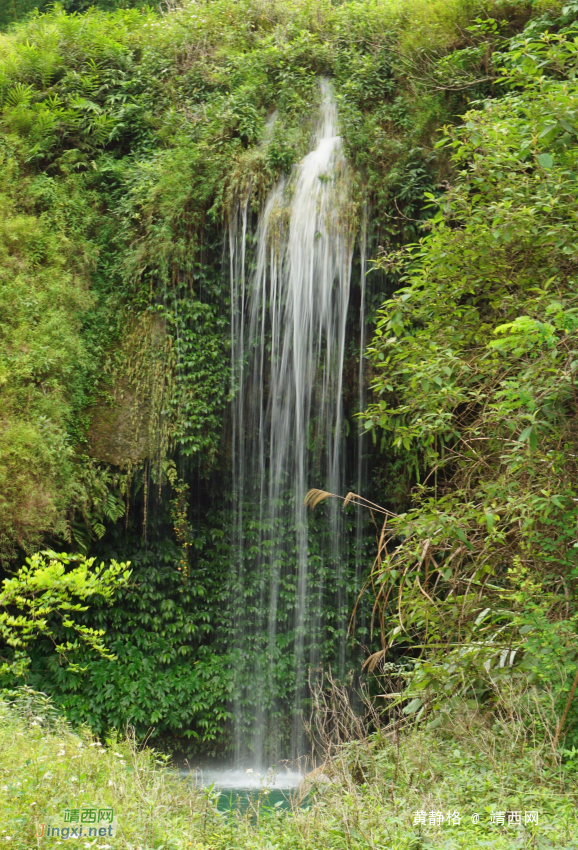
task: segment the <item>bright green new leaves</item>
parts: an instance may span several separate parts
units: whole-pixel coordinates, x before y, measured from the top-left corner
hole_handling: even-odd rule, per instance
[[[48,551],[31,556],[13,578],[4,579],[0,591],[0,635],[5,643],[17,651],[14,660],[3,659],[0,673],[22,672],[28,662],[23,652],[30,643],[42,635],[53,640],[55,651],[62,661],[70,662],[81,644],[109,658],[113,658],[102,639],[105,631],[87,626],[78,621],[78,613],[87,610],[86,601],[97,595],[110,602],[116,589],[127,584],[131,574],[127,564],[112,561],[109,567],[102,564],[94,569],[94,559]],[[63,631],[71,635],[70,639],[61,640]],[[72,662],[71,669],[79,669]]]

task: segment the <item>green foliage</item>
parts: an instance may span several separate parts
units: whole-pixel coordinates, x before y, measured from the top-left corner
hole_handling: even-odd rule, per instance
[[[251,216],[257,213],[269,188],[307,149],[320,74],[333,77],[346,150],[358,174],[359,194],[369,202],[375,244],[398,245],[415,236],[417,223],[434,214],[424,201],[424,190],[435,196],[441,178],[451,174],[447,148],[435,148],[435,130],[496,83],[494,77],[515,72],[491,70],[491,55],[528,15],[526,4],[427,0],[332,3],[327,0],[219,0],[188,2],[158,11],[110,1],[85,11],[80,1],[31,16],[0,35],[0,132],[4,224],[0,236],[0,305],[14,305],[0,324],[0,486],[0,550],[5,561],[31,549],[47,536],[72,542],[86,554],[114,540],[116,557],[134,544],[119,541],[121,516],[128,528],[143,527],[145,552],[131,553],[140,592],[123,588],[113,608],[87,612],[87,626],[107,629],[106,644],[119,658],[90,664],[87,679],[59,666],[47,643],[38,652],[38,682],[54,691],[74,721],[88,720],[101,730],[131,718],[139,726],[212,740],[224,716],[229,685],[225,645],[230,624],[221,604],[228,563],[216,543],[227,523],[220,521],[201,535],[191,522],[180,468],[175,491],[163,490],[164,503],[173,500],[172,528],[181,550],[168,543],[146,550],[149,490],[164,487],[170,457],[189,458],[200,479],[220,467],[220,500],[227,496],[223,483],[230,459],[220,443],[229,391],[229,279],[226,258],[226,225],[239,203],[248,201]],[[94,450],[90,429],[103,405],[111,409],[121,397],[136,417],[154,408],[151,429],[158,432],[136,459]],[[539,325],[500,332],[499,341],[558,334],[555,315],[531,314]],[[312,651],[328,659],[346,615],[343,608],[333,614],[327,634],[311,636]],[[164,339],[158,357],[134,340],[147,326]],[[276,687],[284,700],[293,683],[284,680],[286,646],[279,645]],[[544,173],[557,176],[558,159],[544,146],[535,160]],[[539,415],[524,423],[530,449],[545,420]],[[517,315],[503,314],[495,327],[516,321]],[[285,589],[288,619],[294,587]],[[496,361],[510,355],[498,347],[491,352]],[[153,627],[144,634],[140,623],[149,616]],[[392,268],[386,267],[388,286],[396,283]],[[356,584],[344,570],[344,590]]]
[[[171,399],[175,424],[173,439],[179,446],[184,455],[201,455],[206,469],[213,465],[219,445],[222,422],[223,405],[229,393],[230,377],[227,359],[228,352],[227,321],[216,305],[191,298],[187,292],[176,290],[174,303],[167,305],[165,312],[169,332],[174,337],[176,365],[175,388]],[[203,270],[199,270],[199,277],[206,294],[210,286],[201,277]]]
[[[9,549],[15,539],[21,546],[36,542],[41,534],[56,527],[65,536],[63,511],[72,494],[72,450],[67,431],[67,421],[71,414],[71,400],[63,396],[61,389],[86,363],[86,349],[78,331],[82,315],[91,305],[92,297],[87,290],[85,268],[73,255],[72,247],[61,230],[52,227],[49,218],[28,213],[14,198],[16,192],[24,194],[32,188],[19,169],[13,153],[6,147],[0,152],[2,191],[0,210],[0,402],[2,409],[2,426],[0,430],[0,489],[0,520],[1,550]]]
[[[552,768],[542,750],[530,749],[515,715],[500,723],[464,706],[456,707],[451,723],[446,717],[437,729],[399,733],[395,742],[380,733],[363,741],[346,743],[322,768],[310,774],[300,792],[310,791],[305,805],[285,812],[280,801],[273,805],[266,788],[253,796],[245,812],[239,807],[225,813],[218,810],[219,796],[215,790],[199,788],[168,768],[166,760],[150,750],[136,747],[132,738],[112,737],[104,746],[85,731],[73,732],[41,694],[22,690],[0,706],[0,810],[2,838],[8,847],[27,850],[38,840],[42,824],[57,823],[65,809],[108,806],[114,810],[118,833],[106,842],[115,850],[137,846],[145,850],[161,850],[165,848],[205,850],[319,850],[367,850],[413,850],[427,846],[441,850],[469,850],[477,846],[491,846],[498,850],[529,846],[570,850],[576,846],[578,835],[574,796],[576,769],[569,758],[563,767]],[[520,825],[491,825],[491,813],[522,812]],[[538,811],[538,823],[525,823],[525,811]],[[442,813],[442,824],[429,824],[431,811]],[[414,823],[416,811],[426,812],[425,825]],[[448,812],[459,812],[460,822],[447,821]],[[472,823],[472,814],[478,813],[479,823]]]
[[[164,738],[174,748],[189,751],[195,740],[197,749],[223,737],[223,728],[228,716],[226,708],[230,690],[230,671],[227,650],[222,648],[219,630],[228,631],[227,614],[223,610],[225,592],[218,568],[219,559],[226,555],[222,541],[212,532],[214,561],[207,563],[202,554],[208,543],[203,536],[208,530],[198,529],[191,545],[199,553],[191,569],[177,547],[169,542],[148,549],[135,547],[131,555],[131,583],[116,590],[113,606],[100,604],[95,599],[82,619],[85,628],[99,631],[107,653],[97,660],[85,653],[82,670],[63,667],[50,642],[36,642],[32,651],[33,662],[28,680],[33,686],[52,693],[57,704],[74,724],[87,724],[99,734],[132,723],[139,738],[151,733],[156,740]],[[122,552],[130,548],[126,541]]]
[[[6,0],[0,11],[0,30],[5,28],[39,12],[46,12],[56,4],[51,0]],[[150,5],[142,0],[62,0],[58,5],[69,13],[85,12],[94,7],[111,11],[118,8],[125,8],[140,7]]]
[[[436,147],[437,134],[442,124],[453,120],[467,108],[470,98],[482,95],[497,76],[488,72],[492,52],[500,42],[501,34],[516,30],[529,11],[524,3],[506,3],[418,2],[380,3],[365,7],[358,3],[345,3],[340,6],[335,25],[337,44],[335,70],[343,136],[348,157],[363,176],[365,201],[371,208],[372,226],[379,232],[379,239],[390,247],[415,239],[419,232],[418,223],[430,215],[424,202],[424,192],[434,191],[448,171],[445,154]]]
[[[33,17],[0,38],[0,97],[6,225],[12,259],[5,258],[4,298],[23,305],[12,319],[15,329],[4,326],[2,344],[4,393],[19,381],[22,390],[10,394],[0,474],[5,485],[0,530],[4,557],[13,556],[16,545],[29,550],[46,532],[77,541],[79,523],[88,529],[88,543],[99,535],[105,515],[100,508],[102,484],[121,497],[121,482],[87,458],[85,436],[93,401],[114,391],[116,350],[131,315],[151,307],[162,312],[176,357],[166,364],[166,382],[175,392],[167,401],[172,444],[187,453],[203,454],[206,468],[214,462],[222,413],[228,391],[228,280],[221,267],[222,217],[238,191],[250,180],[256,199],[293,160],[295,146],[304,146],[301,114],[314,95],[314,76],[326,64],[327,52],[314,27],[309,37],[300,26],[313,17],[307,4],[275,7],[270,21],[249,3],[204,4],[201,17],[186,7],[163,17],[148,11],[125,10],[69,15],[60,7],[46,15]],[[17,364],[14,345],[42,344],[49,332],[54,350],[39,372],[24,372]],[[260,146],[267,113],[279,106],[279,117],[268,148]],[[39,309],[35,314],[22,294],[33,289]],[[282,34],[280,42],[271,33],[276,26]],[[21,273],[14,282],[15,263]]]
[[[0,634],[4,642],[16,652],[15,660],[3,659],[0,674],[15,673],[20,676],[30,662],[24,652],[34,640],[44,636],[52,641],[59,663],[70,662],[77,654],[81,646],[114,660],[103,642],[104,631],[91,628],[79,621],[79,613],[88,610],[83,602],[96,596],[110,603],[115,590],[127,584],[130,574],[126,564],[112,561],[108,568],[103,565],[93,570],[94,558],[90,559],[47,551],[31,556],[13,578],[4,579],[0,593]],[[59,643],[54,640],[58,632],[68,637]],[[79,672],[78,663],[68,663],[68,669]],[[59,625],[55,627],[54,618],[60,619]]]
[[[109,367],[133,314],[154,307],[164,315],[176,358],[166,363],[171,442],[164,447],[204,455],[206,468],[216,460],[220,424],[228,390],[228,277],[221,264],[224,219],[249,190],[253,209],[258,209],[266,191],[306,148],[310,129],[302,119],[317,98],[317,76],[332,74],[340,102],[344,142],[372,204],[375,226],[396,242],[414,233],[414,220],[424,217],[423,192],[435,188],[434,129],[459,106],[445,92],[429,90],[419,75],[463,41],[464,24],[480,13],[507,24],[517,13],[517,4],[494,8],[457,1],[448,6],[422,0],[404,8],[388,2],[312,3],[307,0],[278,0],[264,8],[251,0],[186,4],[162,16],[149,9],[92,9],[83,14],[67,14],[67,5],[28,19],[0,37],[0,99],[6,226],[21,231],[15,257],[2,263],[11,279],[16,261],[21,275],[3,290],[11,300],[33,275],[37,301],[50,306],[39,324],[28,306],[17,313],[19,337],[56,332],[59,344],[41,376],[18,373],[13,353],[5,366],[31,395],[39,409],[20,417],[21,401],[14,396],[0,476],[9,482],[0,528],[5,556],[13,555],[15,545],[30,549],[47,531],[68,540],[79,521],[89,529],[88,542],[98,536],[95,503],[102,497],[86,483],[94,478],[83,443],[94,399],[110,395],[114,375]],[[479,26],[462,47],[470,58],[495,42],[495,28]],[[100,481],[119,498],[121,485],[102,468]],[[45,415],[50,436],[42,439],[35,421]],[[2,339],[3,352],[14,352],[12,339]],[[51,411],[39,395],[47,392],[49,376]],[[75,295],[60,303],[63,287]],[[417,58],[426,36],[426,59]],[[40,256],[40,229],[46,233]],[[32,477],[27,457],[35,458]]]
[[[368,410],[367,428],[383,429],[384,444],[413,471],[414,501],[407,512],[393,519],[373,579],[385,621],[385,645],[395,644],[404,655],[412,686],[421,691],[420,714],[458,690],[487,692],[489,680],[531,669],[544,682],[557,682],[556,707],[561,715],[577,661],[575,653],[576,577],[578,573],[576,533],[576,370],[578,366],[576,189],[578,174],[576,60],[577,28],[570,22],[577,10],[569,7],[555,26],[547,19],[530,23],[525,32],[509,41],[493,61],[509,92],[465,114],[463,126],[449,132],[444,142],[459,173],[446,194],[429,200],[437,210],[426,237],[403,252],[381,256],[377,263],[401,271],[401,289],[382,309],[371,350],[377,397]]]

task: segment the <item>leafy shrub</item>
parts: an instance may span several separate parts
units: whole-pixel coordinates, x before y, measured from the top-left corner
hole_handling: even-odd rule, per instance
[[[229,654],[222,649],[217,628],[228,630],[227,616],[219,615],[225,590],[215,573],[215,565],[201,561],[186,575],[182,574],[182,551],[168,542],[158,547],[136,550],[131,556],[132,578],[130,584],[116,592],[113,606],[101,605],[96,598],[82,620],[86,626],[101,631],[108,655],[96,660],[85,653],[84,666],[72,670],[63,666],[49,643],[35,643],[30,683],[53,694],[57,705],[64,710],[68,719],[75,724],[87,724],[101,735],[112,728],[123,729],[128,721],[139,736],[152,735],[155,740],[164,739],[172,746],[185,751],[208,746],[218,738],[221,746],[228,713],[226,708],[230,690]]]
[[[1,674],[14,673],[20,676],[30,663],[26,652],[32,642],[40,636],[47,638],[52,642],[60,664],[71,662],[77,649],[81,647],[111,658],[102,641],[103,631],[90,628],[81,622],[79,615],[87,610],[86,600],[96,597],[110,603],[115,590],[127,584],[130,574],[126,564],[113,562],[107,567],[102,564],[94,569],[94,559],[48,551],[30,557],[15,576],[2,582],[0,597],[0,635],[12,651],[13,659],[2,658]],[[55,639],[59,629],[53,625],[58,618],[69,639],[58,644]],[[78,664],[72,664],[70,669],[78,671]]]
[[[412,470],[415,500],[407,512],[393,519],[373,577],[378,583],[378,605],[385,614],[385,645],[398,645],[416,696],[410,709],[422,715],[457,691],[483,695],[491,691],[491,681],[530,670],[544,684],[557,682],[556,710],[562,719],[575,669],[576,563],[576,398],[573,377],[577,366],[576,273],[577,92],[574,77],[577,31],[570,6],[561,21],[535,20],[494,59],[509,92],[464,115],[464,125],[448,132],[445,142],[459,171],[453,185],[440,197],[429,196],[436,213],[426,237],[400,254],[383,255],[378,262],[401,270],[401,289],[382,309],[372,347],[376,397],[368,411],[367,428],[383,428],[385,444]]]

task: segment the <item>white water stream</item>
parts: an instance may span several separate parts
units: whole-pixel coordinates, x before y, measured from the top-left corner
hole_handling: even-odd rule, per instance
[[[252,754],[250,764],[270,764],[282,757],[298,758],[304,751],[301,706],[307,683],[307,668],[317,663],[325,626],[322,613],[330,597],[336,611],[346,610],[339,555],[343,530],[339,503],[327,503],[329,530],[327,548],[312,567],[307,512],[302,502],[309,487],[321,487],[336,493],[342,492],[344,457],[342,385],[354,233],[348,202],[348,171],[337,130],[337,107],[327,82],[322,82],[320,107],[312,148],[287,179],[281,179],[268,197],[258,223],[252,270],[248,269],[249,204],[241,205],[230,231],[232,299],[232,359],[234,390],[233,445],[235,532],[238,569],[232,588],[236,610],[237,674],[235,716],[236,753],[238,762]],[[291,682],[293,706],[292,729],[288,728],[281,709],[280,681]],[[346,620],[335,625],[338,665],[344,666]]]
[[[189,778],[194,778],[197,784],[204,787],[212,786],[218,789],[245,791],[267,789],[285,791],[297,788],[304,779],[304,775],[298,771],[282,768],[269,771],[257,768],[252,769],[215,769],[188,771],[184,774]]]

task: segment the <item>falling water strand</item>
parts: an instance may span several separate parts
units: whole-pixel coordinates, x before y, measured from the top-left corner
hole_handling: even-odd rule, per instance
[[[328,602],[341,611],[346,605],[339,575],[326,583],[327,563],[340,564],[341,515],[337,505],[327,504],[328,527],[325,568],[319,556],[313,570],[309,550],[308,517],[302,501],[310,485],[340,493],[343,482],[343,432],[342,391],[346,322],[349,299],[353,237],[347,202],[348,174],[337,130],[336,105],[327,82],[321,82],[322,97],[313,148],[287,179],[281,179],[271,192],[262,211],[255,236],[254,270],[246,282],[247,207],[241,206],[231,228],[232,330],[232,361],[235,392],[233,429],[235,521],[237,564],[235,592],[237,607],[236,651],[239,660],[235,720],[237,758],[250,750],[257,765],[284,756],[296,757],[304,752],[301,707],[307,683],[307,668],[317,662],[324,626],[322,611]],[[293,682],[291,733],[282,731],[282,679]],[[253,518],[253,536],[248,542],[248,511]]]
[[[360,240],[360,300],[359,323],[359,353],[358,376],[358,407],[360,413],[365,409],[366,397],[364,366],[364,357],[366,341],[366,304],[367,246],[367,233],[368,211],[366,206],[363,207]],[[364,456],[364,438],[367,434],[361,419],[358,426],[357,449],[357,469],[356,492],[362,496],[365,490],[366,472],[366,464]],[[358,504],[357,509],[355,558],[356,588],[359,590],[363,565],[363,515],[364,509]]]

